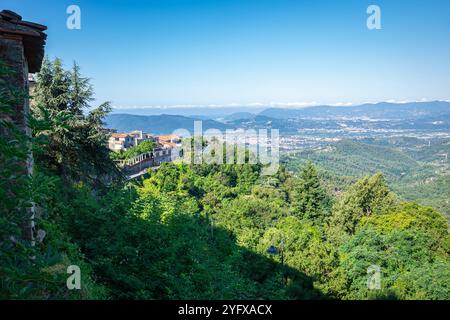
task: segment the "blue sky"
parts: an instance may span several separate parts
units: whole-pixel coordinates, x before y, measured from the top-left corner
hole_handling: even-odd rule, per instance
[[[416,101],[424,99],[450,100],[450,1],[434,0],[347,0],[343,1],[305,0],[288,1],[284,0],[150,0],[144,1],[126,0],[2,0],[0,8],[16,11],[27,20],[48,25],[47,54],[51,57],[60,57],[68,67],[75,60],[81,65],[83,74],[91,78],[99,101],[112,101],[114,106],[213,105],[272,103],[299,105],[305,103],[330,104],[387,101]],[[382,15],[382,30],[368,30],[366,26],[367,15],[366,10],[370,4],[380,5]],[[66,29],[66,8],[74,3],[81,8],[81,30]]]

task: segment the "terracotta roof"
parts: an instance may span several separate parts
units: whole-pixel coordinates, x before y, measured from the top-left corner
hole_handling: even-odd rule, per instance
[[[113,133],[111,136],[111,137],[116,138],[121,138],[132,137],[128,134],[118,133]]]
[[[157,137],[159,141],[170,141],[174,140],[179,139],[179,137],[175,135],[166,135],[164,136],[159,136]]]
[[[23,21],[21,16],[9,10],[4,10],[0,12],[0,37],[9,35],[21,37],[23,44],[25,53],[28,63],[29,72],[34,73],[39,71],[41,66],[42,60],[44,56],[44,48],[47,36],[44,32],[48,27],[39,24]]]

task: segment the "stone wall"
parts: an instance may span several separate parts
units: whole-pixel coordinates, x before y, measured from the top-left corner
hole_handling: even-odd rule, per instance
[[[146,169],[160,166],[163,163],[172,161],[172,155],[173,149],[158,149],[153,152],[141,156],[141,159],[137,159],[135,163],[123,166],[123,172],[127,175],[134,175],[139,173]]]
[[[4,82],[14,90],[21,93],[23,97],[17,105],[13,106],[13,110],[12,114],[0,114],[0,118],[11,120],[26,136],[32,136],[28,124],[28,117],[30,110],[30,105],[28,97],[29,84],[28,83],[28,76],[29,72],[39,72],[42,61],[46,36],[43,32],[47,27],[33,23],[24,21],[18,14],[7,10],[0,11],[0,59],[13,73],[3,77]],[[27,239],[33,240],[34,218],[34,208],[30,208],[30,218],[23,222],[23,237]],[[23,174],[32,175],[33,161],[31,147],[28,158],[23,165]],[[9,133],[5,131],[1,133],[7,137]]]

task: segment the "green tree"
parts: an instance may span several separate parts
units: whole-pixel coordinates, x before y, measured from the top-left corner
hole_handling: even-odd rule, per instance
[[[37,75],[37,80],[32,111],[35,119],[33,134],[38,138],[35,153],[38,164],[70,181],[82,181],[99,186],[107,184],[113,178],[119,178],[118,170],[111,159],[106,145],[107,141],[107,136],[102,129],[103,124],[102,120],[110,111],[109,103],[103,103],[99,107],[92,109],[89,104],[93,99],[93,91],[88,79],[81,76],[79,67],[75,63],[71,71],[65,71],[59,58],[51,62],[46,58],[43,62],[42,69]]]
[[[383,175],[379,173],[371,177],[364,177],[351,186],[347,191],[336,203],[333,208],[333,212],[329,222],[329,235],[333,238],[337,239],[347,234],[353,234],[359,221],[365,216],[370,216],[384,213],[393,208],[396,202],[396,196],[390,190]]]
[[[413,204],[403,204],[397,208],[392,208],[389,212],[362,218],[356,228],[356,232],[340,248],[340,265],[335,274],[334,284],[339,283],[335,288],[342,298],[353,299],[389,298],[406,299],[449,299],[448,281],[442,281],[450,271],[450,262],[448,258],[449,238],[446,219],[431,208],[426,208]],[[381,271],[381,291],[370,291],[367,286],[367,269],[373,265],[379,266]]]
[[[331,199],[324,190],[319,179],[317,171],[312,162],[307,162],[301,171],[294,187],[292,198],[294,211],[294,215],[302,219],[308,220],[318,224],[323,224],[330,213]]]
[[[286,265],[304,273],[315,281],[317,287],[322,289],[323,293],[329,291],[326,284],[333,270],[338,265],[337,253],[335,249],[330,243],[323,241],[322,235],[320,230],[310,222],[302,221],[296,217],[292,216],[282,219],[277,223],[275,227],[267,229],[258,245],[258,251],[263,254],[271,244],[275,244],[280,248],[282,240],[284,244],[284,256]]]
[[[80,68],[76,62],[74,62],[72,69],[69,74],[70,88],[68,95],[69,101],[68,106],[69,110],[76,114],[82,114],[83,110],[90,108],[90,102],[93,101],[93,89],[89,79],[81,76]]]
[[[90,266],[84,262],[76,245],[72,243],[62,234],[55,223],[46,219],[48,211],[42,209],[47,207],[60,208],[64,206],[60,199],[49,205],[40,206],[47,199],[56,193],[51,187],[57,179],[45,176],[35,172],[33,177],[29,177],[24,165],[28,157],[31,140],[11,121],[12,111],[12,106],[23,103],[26,94],[11,87],[6,80],[12,72],[0,60],[0,204],[0,271],[0,299],[89,299],[106,297],[102,287],[95,284],[92,280]],[[72,264],[79,265],[84,275],[82,282],[82,290],[69,291],[65,290],[66,274],[66,267]],[[35,210],[36,214],[35,219],[37,234],[35,243],[24,237],[21,231],[24,221],[29,221],[30,213],[29,209],[32,203],[36,204]],[[45,238],[39,237],[45,229],[46,233]],[[64,189],[59,184],[59,190]]]

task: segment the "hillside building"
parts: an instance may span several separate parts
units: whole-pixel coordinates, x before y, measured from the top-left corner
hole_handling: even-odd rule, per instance
[[[174,148],[181,143],[181,140],[179,136],[173,135],[168,135],[164,136],[159,136],[157,137],[157,141],[162,148],[166,149],[170,149]]]
[[[116,151],[125,150],[134,146],[135,141],[135,137],[129,134],[119,133],[113,133],[109,139],[108,144],[109,149],[113,151]]]
[[[178,146],[181,141],[180,137],[173,135],[160,136],[156,136],[146,133],[142,131],[134,131],[129,133],[112,133],[109,139],[108,144],[109,149],[117,152],[122,150],[126,150],[130,148],[138,145],[144,141],[151,141],[156,143],[158,149],[172,149]]]

